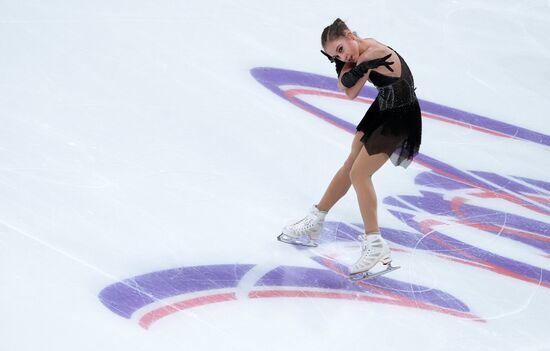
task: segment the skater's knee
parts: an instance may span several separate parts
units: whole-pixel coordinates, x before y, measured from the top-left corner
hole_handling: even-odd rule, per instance
[[[360,140],[363,134],[365,133],[359,131],[356,135],[352,144],[351,151],[343,166],[343,169],[346,169],[348,173],[351,169],[361,150],[363,146],[362,142]]]
[[[350,180],[352,184],[356,184],[362,182],[363,182],[371,177],[371,174],[364,169],[360,168],[362,167],[357,167],[357,165],[353,165],[350,169],[348,174]]]
[[[349,174],[353,166],[355,159],[350,156],[344,163],[339,171],[344,172],[347,174]]]

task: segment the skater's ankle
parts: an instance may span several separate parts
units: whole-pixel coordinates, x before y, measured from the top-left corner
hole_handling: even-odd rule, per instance
[[[366,231],[364,235],[367,236],[377,235],[381,235],[379,230],[375,231]]]
[[[326,213],[324,214],[328,213],[329,209],[327,209],[319,207],[319,205],[314,205],[316,209],[323,213]]]

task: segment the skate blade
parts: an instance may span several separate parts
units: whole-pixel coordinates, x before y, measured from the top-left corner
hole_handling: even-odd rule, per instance
[[[400,266],[393,266],[389,263],[385,269],[378,272],[369,272],[371,271],[362,272],[351,274],[349,275],[349,279],[352,281],[359,281],[368,280],[376,277],[381,276],[401,268]]]
[[[280,234],[277,238],[277,240],[281,241],[281,242],[289,244],[298,246],[311,247],[316,247],[319,245],[315,242],[310,240],[311,241],[306,241],[308,242],[296,240],[284,234]]]

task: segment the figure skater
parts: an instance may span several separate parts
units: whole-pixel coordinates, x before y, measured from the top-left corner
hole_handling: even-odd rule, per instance
[[[365,231],[359,238],[362,250],[359,259],[349,267],[350,277],[368,278],[368,271],[380,262],[387,266],[385,272],[391,269],[391,254],[388,244],[381,236],[377,218],[377,199],[371,176],[389,159],[397,166],[407,167],[418,152],[421,141],[421,113],[415,92],[413,76],[405,61],[396,51],[372,38],[362,39],[352,32],[342,20],[338,18],[323,30],[321,37],[322,52],[331,62],[335,63],[338,76],[338,87],[351,99],[355,98],[368,80],[379,90],[377,96],[356,128],[356,132],[351,147],[351,152],[332,180],[318,204],[313,206],[308,215],[302,219],[284,227],[278,240],[288,243],[309,246],[317,246],[316,241],[321,234],[326,214],[347,192],[352,185],[356,193]]]

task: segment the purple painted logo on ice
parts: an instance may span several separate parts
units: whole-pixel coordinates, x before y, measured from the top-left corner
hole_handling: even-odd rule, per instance
[[[411,248],[431,251],[452,260],[550,288],[550,271],[504,257],[474,247],[435,230],[445,224],[459,224],[475,228],[485,233],[506,237],[538,248],[544,257],[550,258],[550,224],[520,215],[467,203],[472,199],[499,199],[532,212],[538,216],[547,219],[550,214],[550,183],[544,181],[522,177],[506,176],[484,171],[467,171],[459,169],[421,153],[416,157],[415,162],[425,167],[429,171],[419,174],[415,183],[432,191],[420,190],[421,196],[402,195],[384,199],[384,203],[390,207],[390,212],[411,228],[411,232],[383,228],[383,236],[397,244]],[[307,73],[270,68],[257,68],[251,71],[255,78],[273,92],[314,115],[350,133],[355,133],[355,125],[306,102],[298,97],[312,95],[346,99],[345,95],[336,89],[336,79]],[[473,114],[420,100],[423,117],[448,123],[494,136],[524,141],[550,147],[550,136]],[[357,100],[371,104],[377,93],[376,88],[364,87]]]
[[[111,311],[125,318],[132,318],[137,311],[137,322],[146,330],[159,319],[186,309],[203,305],[239,300],[266,298],[317,298],[367,301],[422,309],[483,322],[483,320],[470,312],[469,308],[455,297],[445,292],[384,277],[378,277],[375,282],[351,283],[347,277],[347,269],[340,264],[325,257],[314,256],[312,258],[326,268],[314,268],[291,266],[264,267],[252,264],[234,264],[185,267],[141,275],[109,286],[100,293],[100,299]],[[328,223],[323,236],[331,236],[337,240],[354,241],[357,233],[347,226],[336,223]],[[172,302],[165,302],[170,298]]]
[[[492,272],[499,275],[550,288],[550,271],[478,248],[454,238],[445,229],[456,225],[472,228],[481,234],[500,236],[531,246],[546,258],[550,258],[550,226],[546,220],[550,212],[550,183],[540,180],[501,174],[480,170],[462,170],[420,153],[414,161],[427,169],[415,178],[420,195],[396,195],[383,199],[386,209],[410,229],[406,231],[389,228],[381,228],[385,238],[391,241],[392,249],[405,253],[421,250],[431,252],[441,258]],[[326,298],[383,303],[425,310],[483,322],[483,318],[475,315],[459,298],[440,290],[397,280],[387,276],[359,283],[350,283],[347,278],[347,269],[331,257],[314,254],[310,258],[319,264],[318,268],[287,266],[265,266],[253,264],[234,264],[185,267],[141,275],[109,286],[100,293],[100,300],[113,312],[125,318],[136,318],[142,327],[148,328],[159,319],[182,310],[203,305],[239,300],[265,298]],[[344,130],[354,134],[355,125],[299,99],[303,95],[314,95],[342,99],[347,98],[336,90],[336,79],[313,74],[270,68],[256,68],[251,71],[254,78],[275,93],[303,109]],[[422,100],[423,117],[440,121],[495,136],[550,146],[550,137],[546,135]],[[361,226],[330,221],[325,225],[320,244],[351,243],[361,231]],[[504,201],[523,210],[521,215],[492,208],[487,200]],[[365,87],[356,101],[371,103],[377,93],[374,88]],[[527,218],[525,212],[534,214]]]

